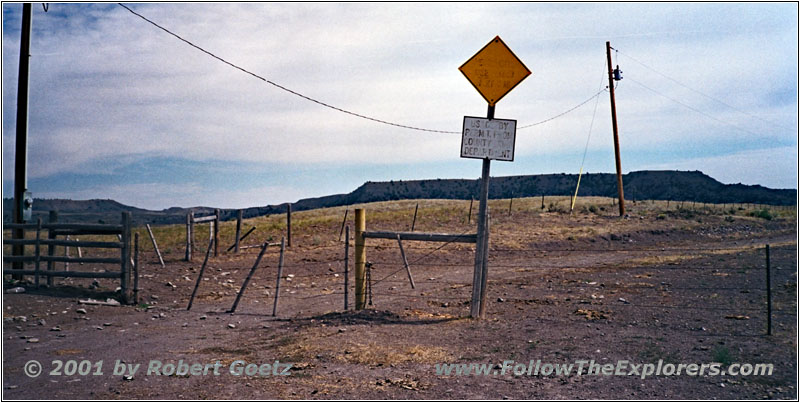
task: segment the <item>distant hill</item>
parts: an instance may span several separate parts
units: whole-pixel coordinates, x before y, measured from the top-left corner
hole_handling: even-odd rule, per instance
[[[759,185],[723,184],[699,171],[636,171],[622,176],[626,200],[643,200],[647,199],[702,202],[711,203],[752,203],[778,205],[797,205],[797,191],[793,189],[770,189]],[[381,201],[412,199],[463,199],[478,198],[479,180],[459,179],[432,179],[408,181],[368,182],[350,193],[303,199],[291,204],[294,211]],[[59,199],[34,199],[34,217],[41,217],[47,222],[48,210],[58,210],[60,222],[119,222],[120,211],[132,211],[134,223],[168,224],[183,223],[189,210],[201,215],[213,212],[213,208],[207,207],[179,208],[175,207],[159,211],[146,210],[124,205],[112,200],[90,200],[78,201]],[[546,174],[491,178],[489,197],[493,199],[516,197],[551,196],[555,195],[572,196],[578,176],[574,174]],[[579,196],[596,196],[617,197],[616,176],[612,174],[587,174],[582,176]],[[286,203],[282,204],[248,208],[242,213],[246,218],[286,212]],[[11,199],[3,199],[3,221],[11,222]],[[223,220],[235,218],[235,210],[223,210],[222,215]]]

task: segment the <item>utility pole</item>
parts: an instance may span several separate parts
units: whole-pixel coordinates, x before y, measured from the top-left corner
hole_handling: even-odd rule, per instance
[[[23,203],[27,185],[27,149],[28,115],[29,75],[30,43],[32,23],[32,10],[31,3],[24,3],[23,8],[21,30],[20,51],[17,99],[15,157],[14,203],[13,210],[13,222],[19,224],[23,223]],[[16,257],[24,254],[24,245],[14,245],[12,253]],[[12,239],[24,239],[24,229],[13,229]],[[16,270],[22,270],[22,262],[15,262],[11,267]]]
[[[612,66],[611,51],[610,41],[606,43],[608,72],[609,74],[609,87],[613,133],[617,179],[620,216],[625,216],[625,206],[620,156],[619,145],[619,141],[616,111],[614,81],[615,81],[614,70]]]

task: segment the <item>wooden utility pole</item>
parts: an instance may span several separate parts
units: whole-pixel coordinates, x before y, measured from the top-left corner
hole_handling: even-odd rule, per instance
[[[22,16],[20,46],[20,52],[18,78],[16,122],[15,157],[14,204],[12,211],[14,223],[20,224],[24,223],[23,214],[23,203],[27,185],[27,152],[28,118],[29,74],[30,50],[30,42],[32,22],[32,10],[31,3],[24,3]],[[12,256],[22,256],[24,252],[24,245],[13,245],[12,250]],[[12,234],[12,239],[24,239],[24,229],[13,229]],[[23,262],[14,262],[11,268],[15,270],[23,270]],[[21,275],[13,277],[22,279]],[[49,285],[51,277],[47,277]]]
[[[606,42],[608,72],[609,74],[609,87],[611,110],[615,156],[619,203],[620,216],[624,216],[625,212],[625,207],[623,185],[619,146],[618,130],[615,97],[614,80],[615,82],[614,69],[612,63],[610,42]]]

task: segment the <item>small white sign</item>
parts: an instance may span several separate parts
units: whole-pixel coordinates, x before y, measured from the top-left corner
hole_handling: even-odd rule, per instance
[[[461,158],[473,158],[482,159],[486,158],[507,161],[513,161],[514,157],[515,138],[516,130],[516,120],[500,119],[491,119],[465,116],[462,131],[461,154]]]

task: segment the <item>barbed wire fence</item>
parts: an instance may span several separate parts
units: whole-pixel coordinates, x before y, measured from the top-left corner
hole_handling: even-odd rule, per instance
[[[569,305],[570,320],[598,320],[618,324],[642,322],[642,316],[664,327],[730,336],[757,336],[771,330],[773,318],[782,323],[797,317],[796,290],[796,251],[790,244],[771,248],[771,288],[766,281],[765,247],[711,247],[567,248],[492,248],[490,262],[490,313],[501,315],[507,304],[535,309]],[[466,317],[470,298],[474,253],[472,248],[445,242],[436,247],[408,245],[404,248],[415,276],[415,288],[411,289],[397,245],[377,242],[366,246],[373,259],[369,261],[369,309],[420,311],[420,303],[431,316]],[[313,248],[325,251],[326,258],[309,257],[302,252],[291,255],[283,267],[280,299],[295,302],[279,310],[279,316],[302,317],[343,309],[345,267],[344,248],[338,245],[328,245]],[[262,268],[260,282],[272,298],[277,265],[271,261]],[[555,312],[544,309],[540,318],[547,320],[566,320],[551,316]],[[349,296],[355,295],[351,280]]]

